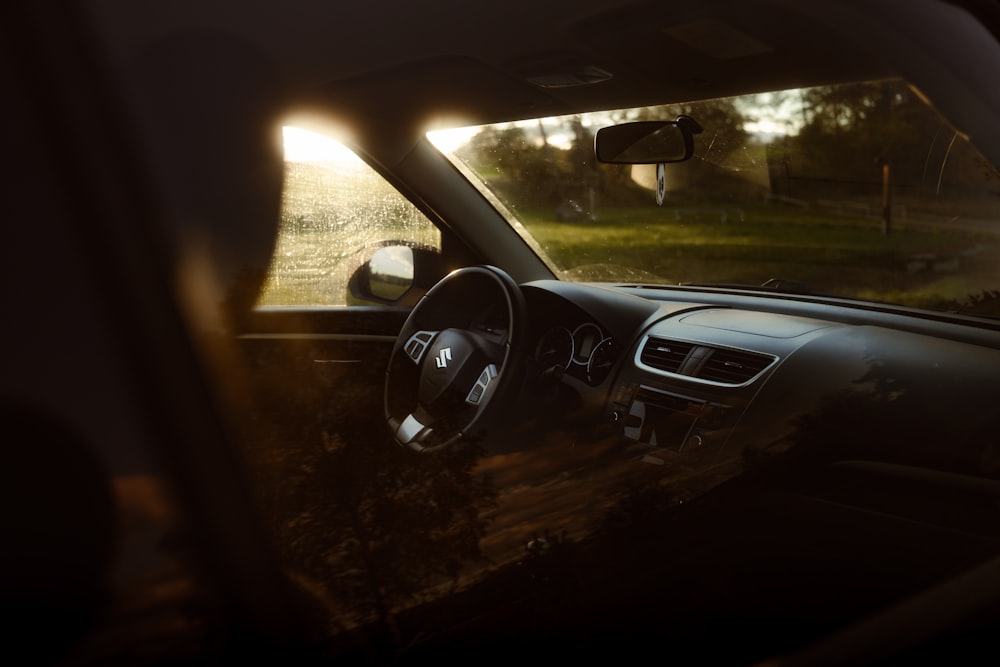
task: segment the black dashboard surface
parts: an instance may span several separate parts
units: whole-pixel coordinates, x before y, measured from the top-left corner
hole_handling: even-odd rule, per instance
[[[670,300],[671,291],[630,290],[545,281],[524,286],[532,328],[534,394],[529,394],[532,409],[545,429],[572,431],[616,450],[638,466],[672,472],[684,467],[690,480],[706,475],[688,494],[697,495],[723,481],[759,468],[813,465],[860,460],[989,478],[1000,474],[1000,448],[995,444],[1000,418],[994,404],[1000,392],[1000,333],[991,327],[924,318],[913,314],[783,299],[679,292],[683,300]],[[604,369],[592,374],[587,356],[595,353]]]

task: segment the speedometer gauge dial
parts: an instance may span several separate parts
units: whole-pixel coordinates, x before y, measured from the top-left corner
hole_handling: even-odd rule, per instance
[[[535,357],[544,369],[556,367],[567,368],[574,356],[574,336],[567,328],[558,327],[549,330],[541,338],[536,348]]]
[[[613,339],[609,337],[600,341],[594,349],[590,357],[587,367],[587,377],[590,382],[594,384],[598,384],[606,378],[617,357],[617,347]]]

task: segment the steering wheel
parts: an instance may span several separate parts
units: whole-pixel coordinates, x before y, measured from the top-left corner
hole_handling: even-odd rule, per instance
[[[497,413],[519,381],[523,364],[525,309],[524,298],[516,282],[501,269],[490,266],[473,266],[454,270],[429,290],[414,307],[401,329],[389,360],[384,393],[385,416],[396,443],[420,452],[428,452],[444,448],[471,434]]]

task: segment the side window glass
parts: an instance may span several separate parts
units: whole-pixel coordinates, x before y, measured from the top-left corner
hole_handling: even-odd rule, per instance
[[[279,235],[265,284],[258,299],[257,306],[343,306],[359,303],[348,284],[361,265],[377,255],[379,272],[389,282],[373,293],[387,302],[406,291],[398,282],[405,280],[406,270],[393,270],[388,262],[389,252],[377,253],[377,247],[388,247],[397,253],[408,247],[440,252],[440,233],[436,226],[382,177],[344,145],[323,135],[292,127],[284,127],[285,177]]]

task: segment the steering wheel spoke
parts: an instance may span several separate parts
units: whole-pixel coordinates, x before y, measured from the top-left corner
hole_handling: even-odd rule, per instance
[[[485,367],[466,397],[465,401],[467,404],[477,406],[481,404],[485,404],[489,399],[489,394],[490,388],[497,379],[498,373],[496,366],[491,363]]]
[[[425,440],[432,434],[433,430],[429,425],[424,424],[412,414],[405,417],[395,430],[394,437],[399,444],[406,445],[415,448],[423,448],[420,443]]]

